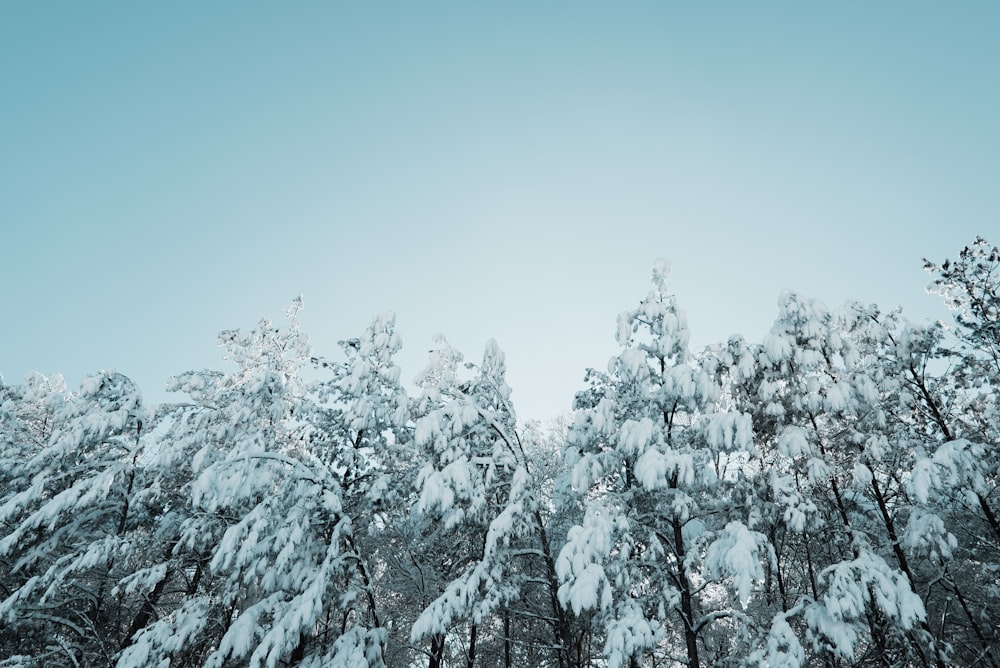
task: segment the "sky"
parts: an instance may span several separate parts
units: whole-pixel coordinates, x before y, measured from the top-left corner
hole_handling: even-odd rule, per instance
[[[338,340],[358,336],[376,313],[393,310],[405,345],[400,360],[407,381],[423,369],[434,333],[441,332],[473,362],[491,337],[506,351],[514,402],[522,418],[546,418],[568,409],[588,367],[604,368],[615,351],[615,318],[645,297],[654,260],[671,262],[670,285],[688,316],[694,348],[738,334],[759,342],[775,319],[778,294],[788,288],[835,306],[850,298],[904,310],[915,321],[948,317],[937,297],[926,294],[922,258],[945,260],[980,235],[1000,244],[1000,2],[422,3],[0,2],[0,252],[5,286],[0,295],[0,375],[15,384],[28,372],[62,373],[71,387],[98,369],[116,369],[137,381],[150,402],[179,398],[164,391],[167,377],[193,368],[226,368],[216,338],[219,330],[252,327],[263,316],[280,322],[287,303],[303,294],[302,324],[318,353],[336,359]]]

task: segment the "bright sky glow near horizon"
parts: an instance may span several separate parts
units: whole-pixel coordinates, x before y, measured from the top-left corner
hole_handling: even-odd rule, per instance
[[[914,320],[945,317],[938,298],[926,295],[921,258],[952,258],[978,234],[1000,244],[1000,2],[742,3],[136,3],[10,2],[0,5],[0,220],[5,286],[0,303],[0,375],[15,384],[29,371],[64,374],[71,387],[99,368],[114,368],[138,381],[149,401],[164,401],[166,377],[188,369],[223,366],[215,335],[223,329],[252,327],[261,316],[278,321],[291,298],[304,294],[303,326],[320,355],[337,356],[336,340],[359,335],[375,313],[394,309],[405,347],[401,361],[407,381],[421,371],[433,335],[440,331],[473,362],[491,337],[506,351],[514,402],[523,417],[546,417],[569,408],[587,367],[604,367],[614,351],[615,317],[644,297],[655,258],[671,261],[671,284],[689,319],[695,348],[738,333],[759,341],[775,318],[778,293],[787,287],[835,306],[848,298],[902,308]]]

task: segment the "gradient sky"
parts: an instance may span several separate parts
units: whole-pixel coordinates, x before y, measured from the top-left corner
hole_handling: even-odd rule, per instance
[[[614,351],[615,317],[645,296],[654,259],[670,259],[672,286],[689,317],[695,347],[739,333],[758,341],[771,326],[780,289],[790,288],[835,305],[849,298],[903,308],[912,320],[945,317],[936,297],[926,295],[921,257],[951,258],[978,234],[1000,244],[1000,2],[439,3],[63,2],[0,3],[0,244],[4,281],[0,307],[0,370],[6,382],[18,382],[27,371],[62,372],[73,387],[88,373],[111,367],[136,379],[149,400],[164,401],[166,377],[191,368],[223,367],[215,335],[222,329],[252,327],[261,316],[279,320],[288,301],[304,294],[303,326],[320,354],[337,355],[336,340],[359,335],[375,312],[394,309],[405,344],[403,378],[419,373],[433,334],[441,331],[471,360],[479,359],[486,339],[495,337],[508,356],[509,380],[522,417],[544,417],[569,408],[587,367],[604,367]]]

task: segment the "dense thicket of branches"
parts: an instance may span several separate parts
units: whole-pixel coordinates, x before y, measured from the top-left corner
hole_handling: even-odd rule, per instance
[[[382,314],[334,360],[316,356],[298,325],[296,301],[283,328],[263,320],[253,331],[221,334],[230,372],[190,371],[169,381],[188,401],[147,408],[132,381],[116,373],[100,373],[70,392],[57,377],[32,376],[15,385],[0,384],[0,666],[538,666],[999,666],[1000,632],[1000,252],[979,238],[953,261],[927,265],[936,291],[955,313],[954,323],[913,324],[896,312],[852,302],[834,311],[794,293],[783,294],[774,327],[761,343],[732,340],[691,352],[685,318],[667,289],[665,265],[656,265],[649,295],[618,317],[619,352],[604,370],[590,370],[573,415],[551,425],[519,424],[511,404],[503,354],[493,342],[475,365],[439,338],[413,392],[404,388],[394,357],[401,345],[392,314]]]

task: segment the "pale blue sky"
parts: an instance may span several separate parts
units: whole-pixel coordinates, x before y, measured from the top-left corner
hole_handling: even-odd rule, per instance
[[[337,340],[357,335],[377,311],[395,309],[405,342],[404,378],[417,375],[434,332],[443,332],[468,358],[477,359],[490,336],[507,352],[515,401],[524,417],[548,415],[569,407],[587,366],[603,367],[614,352],[614,318],[645,295],[654,258],[671,260],[673,287],[689,316],[695,346],[739,333],[758,340],[771,324],[779,291],[787,287],[836,305],[848,297],[903,308],[914,320],[941,316],[936,297],[925,296],[921,257],[952,257],[978,233],[1000,244],[1000,3],[729,3],[494,3],[8,2],[0,4],[0,215],[5,288],[0,299],[0,374],[13,383],[30,370],[64,373],[71,385],[100,368],[114,368],[135,378],[151,400],[163,400],[166,376],[191,368],[222,365],[214,337],[220,329],[251,326],[263,315],[280,321],[284,305],[304,293],[303,323],[319,352],[335,355]]]

